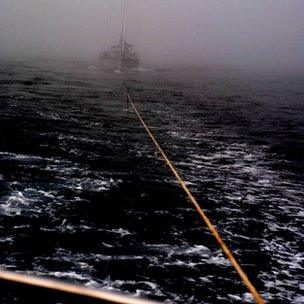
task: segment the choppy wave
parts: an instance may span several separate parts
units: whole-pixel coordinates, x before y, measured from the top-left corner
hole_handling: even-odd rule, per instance
[[[0,233],[0,266],[35,274],[44,275],[105,289],[122,291],[159,300],[180,303],[225,303],[252,302],[250,296],[219,249],[212,237],[183,195],[126,103],[120,87],[128,76],[127,85],[141,112],[190,187],[254,283],[268,301],[275,303],[303,303],[303,252],[302,248],[303,224],[303,122],[303,79],[260,79],[246,75],[242,77],[230,71],[195,70],[155,70],[151,73],[108,73],[98,71],[93,67],[48,62],[4,66],[0,83]],[[16,303],[4,295],[5,303]]]

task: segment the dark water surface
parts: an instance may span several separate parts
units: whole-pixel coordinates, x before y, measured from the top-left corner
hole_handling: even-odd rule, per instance
[[[268,301],[274,303],[304,303],[303,251],[304,147],[304,77],[247,75],[234,71],[220,70],[140,71],[126,74],[102,73],[92,68],[63,62],[4,63],[1,68],[0,95],[0,266],[9,269],[66,280],[104,289],[124,291],[162,301],[181,303],[229,303],[250,302],[250,296],[233,269],[224,257],[207,229],[189,203],[162,161],[132,111],[127,109],[121,85],[126,80],[137,106],[195,195],[254,283]],[[19,303],[14,294],[0,289],[0,303]]]

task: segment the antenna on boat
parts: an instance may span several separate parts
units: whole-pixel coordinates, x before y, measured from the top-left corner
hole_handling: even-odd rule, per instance
[[[126,40],[126,31],[127,13],[127,0],[123,0],[123,11],[122,26],[121,43],[121,70],[123,67],[123,59],[125,50]]]

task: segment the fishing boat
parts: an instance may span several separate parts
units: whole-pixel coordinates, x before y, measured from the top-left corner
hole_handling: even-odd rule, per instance
[[[137,68],[139,65],[140,61],[139,57],[133,49],[133,46],[127,42],[126,32],[127,18],[127,0],[124,0],[123,9],[123,15],[121,37],[119,41],[107,50],[103,52],[99,55],[99,68],[106,70],[123,70]]]

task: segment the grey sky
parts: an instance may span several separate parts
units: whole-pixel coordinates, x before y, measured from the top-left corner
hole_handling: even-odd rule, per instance
[[[129,0],[128,35],[131,42],[135,43],[142,57],[148,62],[180,63],[200,65],[209,64],[223,64],[274,67],[290,69],[304,69],[304,0]],[[96,59],[100,50],[106,47],[119,37],[121,22],[122,0],[0,0],[0,49],[3,56],[42,56]]]

